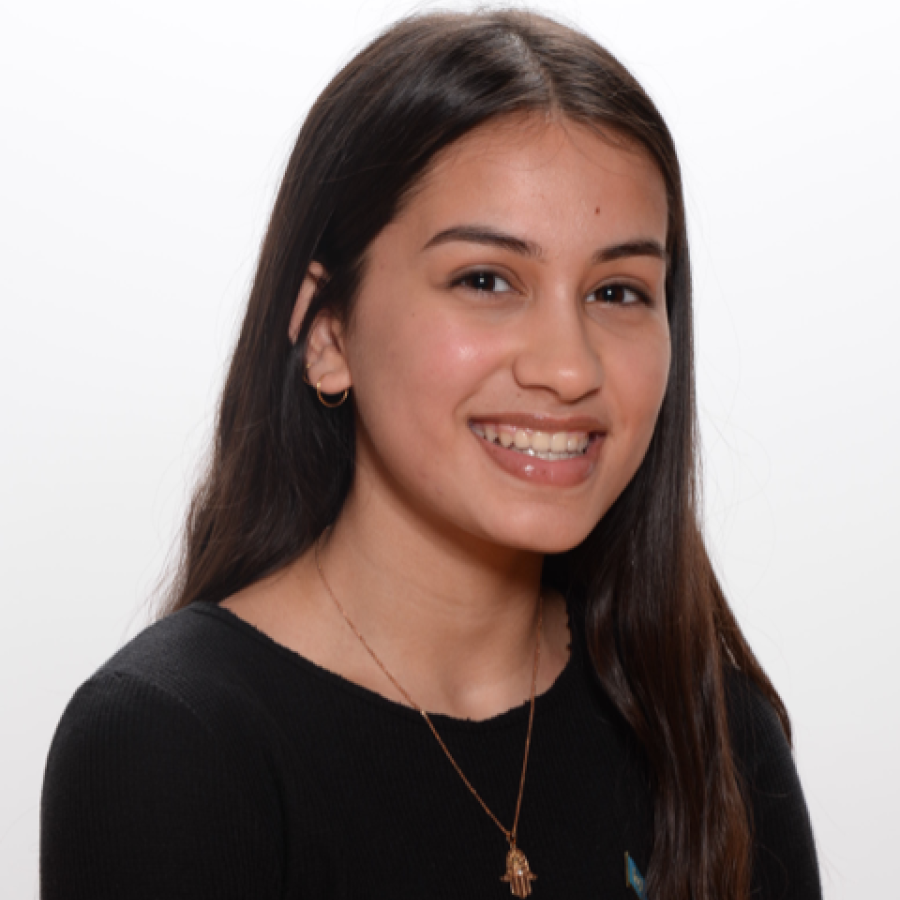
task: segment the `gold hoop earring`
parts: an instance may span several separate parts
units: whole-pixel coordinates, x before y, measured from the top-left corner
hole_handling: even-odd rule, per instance
[[[324,399],[324,397],[320,388],[321,380],[316,385],[316,389],[319,401],[325,406],[329,408],[335,408],[341,406],[345,401],[349,393],[349,388],[345,389],[340,400],[334,403],[330,403]]]
[[[309,370],[313,362],[306,362],[304,372],[302,377],[306,384],[310,386],[313,386],[309,379]]]

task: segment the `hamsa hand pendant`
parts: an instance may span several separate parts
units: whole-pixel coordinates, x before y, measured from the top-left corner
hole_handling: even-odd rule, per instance
[[[509,883],[512,895],[518,898],[525,898],[532,894],[531,883],[537,876],[531,873],[527,859],[519,848],[513,845],[508,852],[506,861],[507,871],[501,880]]]

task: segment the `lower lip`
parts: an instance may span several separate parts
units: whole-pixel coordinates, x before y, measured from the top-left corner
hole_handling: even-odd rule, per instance
[[[604,435],[593,435],[584,454],[567,459],[551,461],[509,449],[481,437],[473,432],[473,435],[493,461],[508,473],[529,483],[561,487],[568,487],[580,484],[587,480],[595,469],[604,439]]]

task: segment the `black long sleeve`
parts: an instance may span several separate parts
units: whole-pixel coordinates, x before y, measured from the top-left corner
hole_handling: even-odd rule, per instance
[[[758,690],[742,676],[735,674],[729,681],[729,707],[734,746],[751,804],[754,839],[754,896],[774,900],[792,900],[796,897],[821,897],[821,887],[811,823],[791,751],[775,711]]]
[[[417,713],[358,687],[281,647],[224,609],[202,602],[152,626],[119,652],[77,692],[62,719],[48,757],[42,802],[41,893],[43,900],[196,900],[324,898],[509,898],[509,888],[503,881],[506,840],[467,791]],[[649,854],[651,800],[646,775],[635,759],[633,740],[592,677],[581,640],[574,634],[571,660],[554,685],[536,700],[534,732],[518,837],[536,875],[533,900],[631,897],[622,876],[625,851],[645,870]],[[753,804],[756,839],[754,883],[759,900],[818,900],[821,894],[809,820],[791,754],[773,712],[757,691],[747,688],[735,695],[733,732]],[[482,723],[435,716],[433,720],[462,768],[501,822],[512,823],[528,714],[527,704]]]
[[[281,855],[277,799],[259,791],[259,781],[240,764],[240,748],[222,746],[222,738],[212,733],[182,699],[132,675],[110,672],[87,683],[79,690],[61,724],[48,763],[42,807],[42,895],[46,898],[78,897],[107,898],[243,898],[280,896]]]

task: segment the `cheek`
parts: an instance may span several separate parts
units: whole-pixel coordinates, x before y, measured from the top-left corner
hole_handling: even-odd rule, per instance
[[[623,346],[610,362],[607,374],[623,433],[629,442],[629,456],[634,456],[640,462],[650,441],[665,393],[669,374],[671,351],[668,330],[661,328],[639,341]]]
[[[379,310],[374,304],[367,315],[359,317],[356,338],[351,350],[352,371],[360,420],[379,454],[408,457],[414,451],[420,468],[451,448],[450,443],[459,433],[459,407],[477,388],[491,354],[477,335],[438,311],[411,304],[406,308],[384,303]]]

